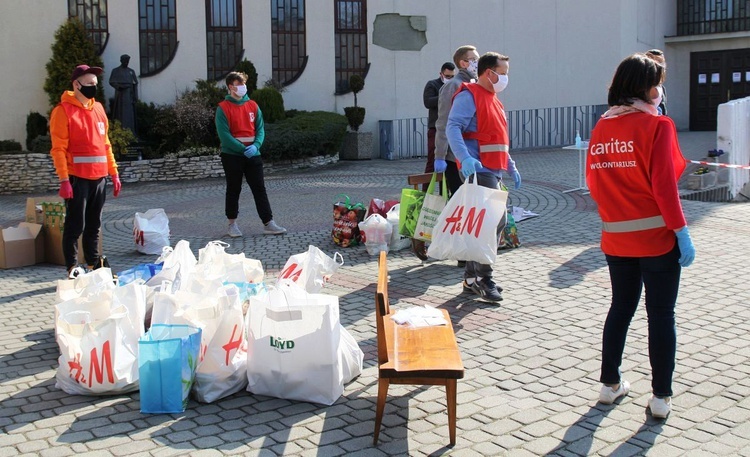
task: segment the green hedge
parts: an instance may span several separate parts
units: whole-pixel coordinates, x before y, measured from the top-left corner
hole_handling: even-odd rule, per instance
[[[298,111],[293,116],[272,124],[265,124],[265,139],[261,151],[264,159],[270,161],[292,160],[307,157],[324,156],[336,154],[340,149],[346,132],[347,120],[345,116],[335,113],[323,111],[316,111],[310,112]]]

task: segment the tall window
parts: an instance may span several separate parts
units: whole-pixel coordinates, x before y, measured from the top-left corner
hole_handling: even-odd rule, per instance
[[[307,62],[306,47],[305,12],[305,0],[271,0],[272,71],[272,78],[285,86],[295,81],[303,72]]]
[[[103,53],[109,37],[108,28],[107,0],[68,0],[68,14],[69,18],[78,18],[83,24],[85,29],[95,45],[99,56]]]
[[[167,67],[176,54],[178,44],[177,37],[176,12],[176,0],[139,0],[139,43],[141,76],[153,76]]]
[[[366,0],[334,0],[335,4],[335,71],[336,93],[341,94],[349,92],[349,77],[355,73],[365,77],[369,66],[367,62],[367,23]]]
[[[207,79],[212,80],[219,80],[223,78],[237,66],[244,53],[242,45],[242,7],[241,0],[206,0],[207,60]]]

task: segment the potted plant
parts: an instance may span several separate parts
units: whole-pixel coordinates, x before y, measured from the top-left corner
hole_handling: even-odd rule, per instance
[[[354,95],[354,106],[344,108],[345,115],[347,119],[350,130],[346,134],[339,157],[343,160],[359,160],[372,158],[372,132],[360,132],[359,127],[363,124],[365,116],[365,108],[358,106],[357,95],[364,87],[364,78],[359,75],[352,75],[349,79],[349,86]]]

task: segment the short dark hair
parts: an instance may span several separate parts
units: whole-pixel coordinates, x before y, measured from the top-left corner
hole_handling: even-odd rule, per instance
[[[477,76],[481,75],[488,69],[494,68],[499,65],[499,61],[509,61],[509,57],[495,52],[488,52],[483,54],[478,61]]]
[[[440,72],[441,70],[441,73],[446,70],[450,70],[451,71],[455,70],[455,65],[451,62],[445,62],[442,66]]]
[[[609,88],[608,97],[608,102],[609,106],[623,105],[631,105],[635,99],[639,99],[647,103],[651,102],[649,95],[649,91],[654,87],[662,83],[664,67],[649,57],[642,53],[636,53],[627,57],[618,65]]]
[[[244,84],[247,81],[248,77],[245,73],[239,72],[231,72],[226,76],[225,83],[227,87],[233,84],[238,81]]]

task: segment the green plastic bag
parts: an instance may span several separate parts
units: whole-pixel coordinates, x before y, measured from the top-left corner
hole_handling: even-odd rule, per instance
[[[426,192],[410,188],[404,188],[401,193],[399,217],[399,234],[408,237],[413,238]]]

